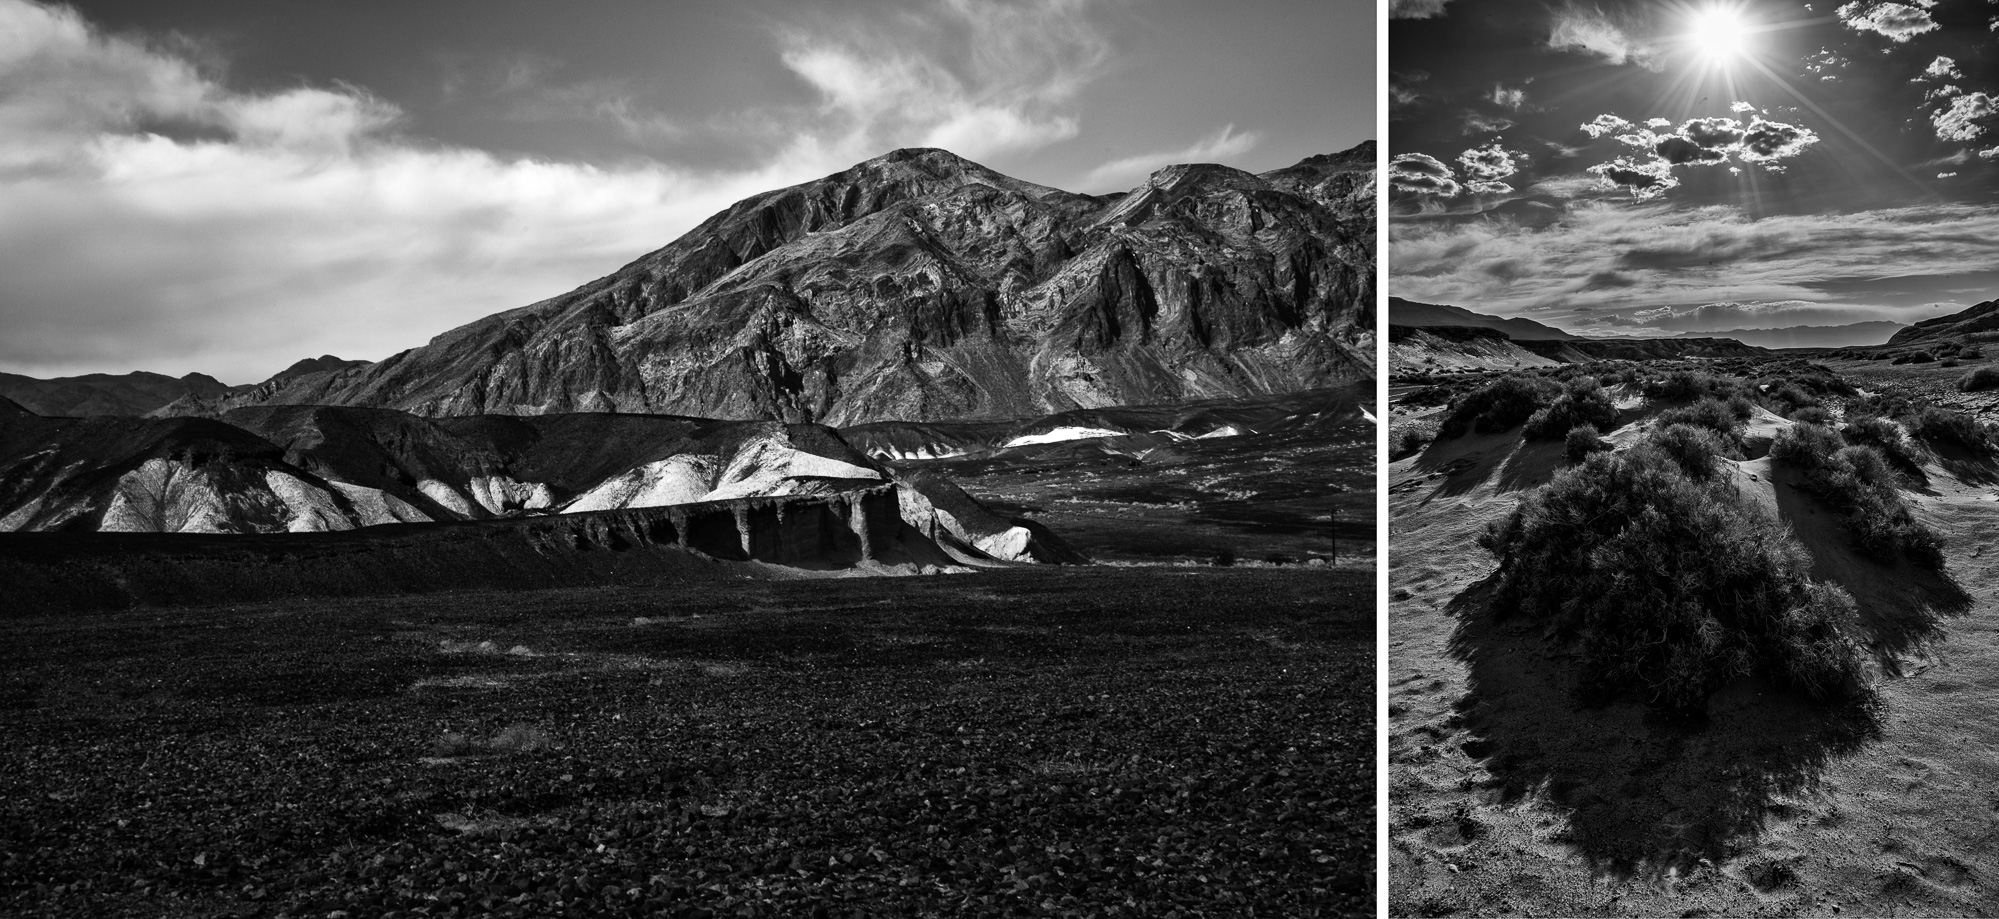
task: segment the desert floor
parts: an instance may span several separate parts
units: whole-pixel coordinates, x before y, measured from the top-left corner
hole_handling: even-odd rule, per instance
[[[1740,461],[1731,473],[1739,490],[1791,525],[1815,558],[1814,577],[1837,581],[1856,596],[1881,675],[1884,710],[1874,724],[1830,721],[1801,700],[1744,682],[1715,696],[1703,724],[1670,723],[1633,703],[1581,706],[1573,694],[1564,653],[1521,624],[1495,624],[1483,602],[1495,560],[1473,543],[1477,532],[1561,468],[1560,444],[1525,444],[1517,430],[1436,444],[1391,465],[1390,761],[1391,911],[1396,915],[1645,916],[1985,916],[1999,912],[1999,513],[1999,468],[1950,457],[1925,469],[1929,483],[1909,496],[1921,520],[1945,537],[1948,579],[1862,557],[1817,504],[1763,458]],[[1430,408],[1399,412],[1395,423],[1421,425]],[[1754,425],[1786,424],[1764,411]]]

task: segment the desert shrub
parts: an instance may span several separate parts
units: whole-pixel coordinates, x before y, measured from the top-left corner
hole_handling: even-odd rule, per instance
[[[1508,373],[1454,400],[1438,431],[1437,440],[1452,439],[1474,431],[1481,433],[1499,433],[1523,424],[1538,410],[1556,399],[1562,390],[1558,384],[1538,377]]]
[[[1975,345],[1965,344],[1960,350],[1958,355],[1960,359],[1970,360],[1973,359],[1980,359],[1984,356],[1982,350]]]
[[[1963,392],[1974,392],[1999,388],[1999,367],[1986,366],[1974,369],[1959,379],[1956,387]]]
[[[1649,444],[1674,461],[1687,476],[1705,481],[1714,477],[1721,458],[1733,454],[1732,446],[1710,429],[1686,424],[1672,424],[1650,437]]]
[[[1839,433],[1824,425],[1801,424],[1780,432],[1774,440],[1770,452],[1774,460],[1809,472],[1822,466],[1840,449],[1846,445]]]
[[[1948,357],[1940,360],[1938,363],[1940,367],[1949,368],[1954,368],[1960,366],[1960,361],[1955,357]]]
[[[1709,397],[1687,405],[1668,408],[1657,414],[1655,421],[1659,428],[1683,425],[1705,428],[1719,435],[1728,444],[1739,445],[1741,423],[1753,410],[1745,398],[1737,405]]]
[[[1872,702],[1859,646],[1845,633],[1855,607],[1842,589],[1810,580],[1807,556],[1781,526],[1742,506],[1728,484],[1692,478],[1664,449],[1649,440],[1621,453],[1600,453],[1562,472],[1481,535],[1480,544],[1500,558],[1495,609],[1502,615],[1522,615],[1546,625],[1554,638],[1576,649],[1584,688],[1605,695],[1631,694],[1648,704],[1681,714],[1699,713],[1709,695],[1731,680],[1757,674],[1796,688],[1822,703]]]
[[[1788,418],[1803,423],[1823,425],[1830,424],[1833,420],[1831,414],[1826,409],[1819,405],[1812,405],[1797,408],[1788,413]]]
[[[1870,446],[1880,452],[1892,466],[1912,474],[1920,470],[1922,457],[1897,424],[1888,419],[1873,415],[1853,413],[1850,409],[1847,422],[1841,432],[1844,440],[1850,444]]]
[[[1679,370],[1671,373],[1661,380],[1648,381],[1642,389],[1646,397],[1673,402],[1687,402],[1709,397],[1725,400],[1730,396],[1741,392],[1742,387],[1739,381],[1701,370]]]
[[[1453,388],[1443,385],[1428,385],[1402,396],[1400,400],[1405,405],[1417,407],[1441,406],[1448,404],[1453,396]]]
[[[1570,428],[1564,437],[1565,455],[1571,463],[1582,462],[1589,454],[1611,450],[1611,445],[1602,439],[1595,425],[1585,424]]]
[[[1545,407],[1533,413],[1525,423],[1524,436],[1531,440],[1551,440],[1563,438],[1569,430],[1580,425],[1592,425],[1600,430],[1614,427],[1618,419],[1618,412],[1610,395],[1594,377],[1579,377],[1566,383],[1561,394]]]
[[[1816,396],[1793,383],[1789,382],[1773,387],[1764,393],[1764,402],[1777,414],[1788,418],[1799,409],[1821,407],[1821,402]]]
[[[1849,417],[1860,414],[1876,415],[1886,418],[1900,418],[1911,415],[1916,411],[1917,405],[1904,396],[1886,392],[1865,396],[1861,396],[1848,401],[1846,413]]]
[[[1935,360],[1934,355],[1926,350],[1919,350],[1908,355],[1908,362],[1913,364],[1922,363],[1929,363]]]
[[[1411,428],[1404,428],[1395,432],[1390,443],[1389,457],[1391,461],[1400,459],[1413,455],[1421,450],[1430,443],[1430,437],[1419,429]]]
[[[1966,414],[1933,406],[1924,406],[1914,411],[1907,422],[1910,432],[1918,437],[1931,442],[1953,443],[1978,455],[1991,454],[1995,449],[1995,434],[1990,428]]]
[[[1805,488],[1841,514],[1843,525],[1868,552],[1890,559],[1899,553],[1925,568],[1942,567],[1941,538],[1914,519],[1899,489],[1897,477],[1884,456],[1872,446],[1845,444],[1839,433],[1821,425],[1799,425],[1778,434],[1770,453],[1777,462],[1795,467],[1805,473]]]

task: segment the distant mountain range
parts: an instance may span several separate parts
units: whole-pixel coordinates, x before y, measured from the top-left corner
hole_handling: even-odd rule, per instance
[[[1578,336],[1525,318],[1501,318],[1454,306],[1418,303],[1391,296],[1389,303],[1389,325],[1409,328],[1482,328],[1498,330],[1514,341],[1637,340],[1615,337]],[[1701,332],[1693,336],[1648,337],[1644,340],[1673,340],[1679,338],[1730,339],[1759,348],[1855,347],[1881,344],[1909,326],[1889,321],[1869,321],[1835,326],[1800,326],[1766,329],[1742,329]]]
[[[1834,326],[1799,326],[1769,329],[1742,329],[1699,333],[1705,337],[1734,339],[1755,346],[1774,349],[1785,348],[1832,348],[1880,345],[1899,331],[1908,328],[1905,324],[1888,321],[1866,321]]]

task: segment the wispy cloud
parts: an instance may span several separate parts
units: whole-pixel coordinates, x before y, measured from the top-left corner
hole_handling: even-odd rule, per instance
[[[1495,218],[1467,223],[1400,222],[1391,224],[1391,254],[1396,295],[1503,314],[1588,309],[1605,316],[1628,316],[1640,309],[1708,303],[1797,301],[1847,309],[1854,320],[1908,318],[1901,308],[1825,292],[1853,279],[1947,277],[1993,263],[1999,231],[1999,211],[1975,206],[1929,206],[1839,214],[1751,218],[1732,207],[1679,208],[1664,204],[1573,203],[1558,222],[1535,230]]]
[[[698,221],[749,194],[824,175],[896,146],[942,145],[974,158],[1057,142],[1078,129],[1066,103],[1107,65],[1109,50],[1076,0],[991,4],[954,0],[862,28],[779,29],[773,51],[818,97],[810,107],[749,113],[773,138],[765,152],[730,170],[706,171],[646,160],[606,166],[505,157],[408,136],[400,107],[345,84],[243,92],[175,47],[100,32],[70,8],[0,0],[0,312],[0,367],[43,374],[136,365],[180,372],[199,368],[237,382],[260,378],[302,353],[378,358],[459,323],[560,293],[692,228]],[[523,98],[545,89],[637,131],[670,130],[614,83],[561,85],[553,62],[523,60],[501,77]],[[1242,150],[1255,136],[1223,131],[1216,149]]]
[[[1612,64],[1632,64],[1656,71],[1664,68],[1651,46],[1632,37],[1628,29],[1598,8],[1569,5],[1555,12],[1546,44],[1555,50],[1589,54],[1599,57]]]
[[[1120,159],[1098,166],[1082,179],[1079,190],[1093,192],[1123,190],[1133,187],[1154,171],[1168,165],[1187,163],[1215,163],[1241,156],[1254,148],[1260,138],[1253,132],[1236,132],[1233,124],[1229,124],[1181,149],[1144,154]]]
[[[1441,16],[1449,0],[1390,0],[1390,18],[1407,19],[1420,19]]]

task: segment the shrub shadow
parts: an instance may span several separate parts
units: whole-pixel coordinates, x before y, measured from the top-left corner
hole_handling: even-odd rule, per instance
[[[1940,466],[1960,481],[1968,485],[1979,486],[1999,484],[1999,460],[1989,455],[1982,455],[1960,445],[1930,441],[1925,443]]]
[[[1510,804],[1536,798],[1568,813],[1566,839],[1599,874],[1658,877],[1701,860],[1724,860],[1763,832],[1767,819],[1785,807],[1780,797],[1810,792],[1830,761],[1855,752],[1879,733],[1878,712],[1862,705],[1831,712],[1802,697],[1756,681],[1742,681],[1711,698],[1706,719],[1696,723],[1672,719],[1630,701],[1588,705],[1576,696],[1573,657],[1551,643],[1527,619],[1501,619],[1492,608],[1496,574],[1458,594],[1448,608],[1458,621],[1449,648],[1468,668],[1468,690],[1457,706],[1460,723],[1475,737],[1462,748],[1485,765],[1499,801]]]
[[[1943,571],[1924,568],[1901,558],[1883,559],[1860,547],[1837,513],[1803,488],[1804,475],[1781,465],[1770,473],[1779,515],[1813,560],[1811,578],[1837,584],[1854,597],[1863,638],[1883,670],[1899,676],[1900,658],[1920,653],[1943,634],[1942,620],[1969,612],[1974,599]]]

